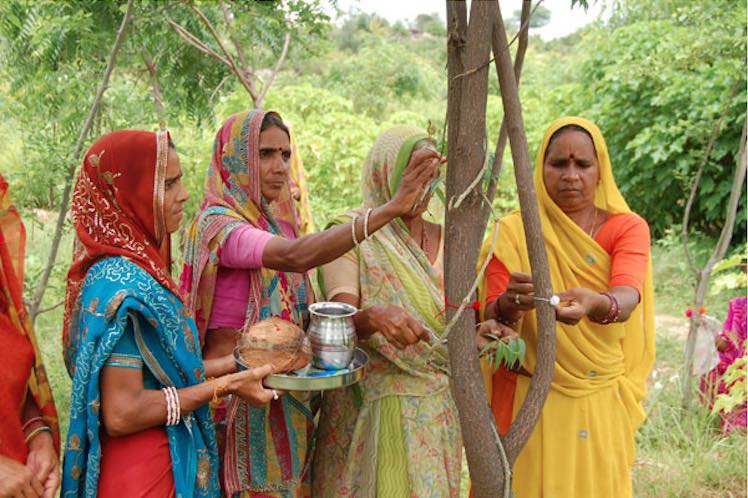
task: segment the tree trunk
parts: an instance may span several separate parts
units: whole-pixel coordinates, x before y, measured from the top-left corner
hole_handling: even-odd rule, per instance
[[[485,140],[485,122],[488,79],[489,42],[491,34],[490,3],[473,1],[471,6],[470,25],[467,29],[465,4],[461,2],[447,2],[448,18],[448,102],[449,165],[447,171],[447,206],[469,188],[472,179],[483,169],[486,155]],[[452,394],[458,409],[463,439],[475,497],[494,497],[502,487],[503,480],[502,469],[497,464],[501,456],[494,438],[493,416],[486,401],[475,341],[475,313],[462,313],[455,323],[449,337],[449,356]],[[475,216],[482,202],[482,197],[473,187],[459,207],[447,208],[445,224],[445,290],[447,301],[456,305],[466,297],[470,300],[474,299],[470,294],[475,272],[475,265],[486,225],[479,223]],[[450,322],[455,312],[447,305],[447,318]]]
[[[51,246],[47,264],[42,274],[30,304],[29,313],[33,323],[37,317],[51,273],[55,264],[56,258],[63,232],[64,223],[69,205],[73,182],[83,146],[96,116],[104,93],[107,88],[110,77],[115,65],[118,53],[124,41],[126,30],[132,15],[133,0],[128,0],[127,7],[118,31],[101,81],[78,139],[75,145],[68,169],[65,178],[65,185],[60,205],[59,213]]]
[[[745,182],[748,159],[746,155],[746,142],[748,138],[748,116],[746,116],[741,136],[739,155],[728,205],[725,222],[718,241],[709,259],[702,270],[697,274],[697,285],[695,293],[693,311],[690,318],[688,335],[686,345],[682,387],[682,406],[685,411],[690,405],[692,394],[692,372],[695,346],[700,320],[700,315],[699,311],[703,305],[707,291],[712,271],[715,264],[725,256],[732,236],[739,202]]]
[[[529,34],[529,24],[531,9],[531,0],[523,0],[520,24],[519,41],[514,63],[514,73],[517,86],[519,86],[522,68],[528,44]],[[495,149],[494,161],[487,190],[487,197],[488,201],[493,202],[495,193],[503,163],[503,156],[507,141],[507,128],[506,115],[502,119],[499,135]],[[492,207],[486,203],[483,208],[482,217],[483,223],[486,223],[488,214]],[[497,78],[498,76],[498,66],[496,66],[497,70]]]
[[[492,43],[500,85],[502,99],[514,165],[518,195],[535,290],[539,296],[550,296],[553,292],[535,191],[533,184],[531,163],[524,128],[518,92],[499,4],[491,2],[494,26]],[[510,464],[514,463],[521,449],[528,440],[537,421],[550,388],[555,361],[555,310],[549,305],[541,302],[536,309],[538,337],[537,363],[525,401],[504,439]]]

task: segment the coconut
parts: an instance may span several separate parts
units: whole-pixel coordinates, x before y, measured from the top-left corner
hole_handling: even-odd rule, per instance
[[[310,362],[312,354],[309,342],[303,330],[294,324],[278,317],[272,317],[256,323],[243,333],[238,344],[239,354],[245,364],[249,367],[257,367],[267,364],[272,364],[276,373],[293,371],[303,368]]]

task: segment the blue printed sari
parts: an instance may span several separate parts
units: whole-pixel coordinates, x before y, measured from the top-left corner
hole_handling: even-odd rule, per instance
[[[73,384],[71,397],[70,424],[64,456],[62,497],[96,497],[101,460],[100,376],[102,369],[129,325],[133,328],[136,343],[146,367],[161,386],[174,386],[178,389],[201,383],[205,378],[194,321],[178,298],[138,265],[123,257],[112,257],[99,260],[87,272],[74,318],[76,334],[69,338],[67,356],[71,361]],[[215,433],[209,409],[206,405],[181,418],[179,425],[166,426],[177,498],[216,497],[220,494],[217,475],[218,461]]]

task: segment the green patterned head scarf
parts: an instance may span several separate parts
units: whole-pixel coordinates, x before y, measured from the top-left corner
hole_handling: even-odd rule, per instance
[[[362,198],[364,207],[374,207],[388,202],[397,190],[404,170],[417,143],[429,139],[428,135],[425,130],[414,126],[402,125],[388,129],[378,137],[364,163],[362,171]]]

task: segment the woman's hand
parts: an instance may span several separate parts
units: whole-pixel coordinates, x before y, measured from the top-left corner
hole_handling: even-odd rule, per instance
[[[534,287],[531,274],[520,272],[511,272],[507,288],[491,306],[486,315],[494,317],[503,321],[512,323],[516,322],[520,319],[523,312],[533,309],[535,306],[535,301],[531,294],[534,292]]]
[[[45,491],[43,486],[30,468],[10,458],[0,455],[0,498],[10,498],[14,497],[33,498],[41,497]]]
[[[507,342],[520,336],[511,328],[493,319],[491,319],[477,324],[476,333],[476,344],[480,352],[487,344],[488,344],[494,340],[491,336],[498,337],[502,342]]]
[[[595,291],[585,288],[573,288],[560,293],[559,297],[562,303],[568,303],[564,306],[560,306],[556,308],[556,319],[560,322],[573,325],[578,323],[584,316],[600,319],[606,316],[610,308],[610,299],[606,296]]]
[[[53,498],[60,484],[60,478],[59,457],[55,450],[52,435],[46,432],[41,432],[32,438],[28,445],[29,452],[26,465],[42,485],[44,489],[42,494],[43,498]]]
[[[415,205],[419,203],[421,199],[424,195],[424,191],[435,177],[439,167],[446,159],[441,157],[437,152],[429,148],[424,148],[416,151],[412,154],[409,162],[404,171],[397,191],[390,202],[393,205],[400,216],[411,213]]]
[[[281,394],[274,390],[265,388],[262,383],[263,379],[274,372],[273,365],[267,364],[260,367],[247,370],[235,373],[229,375],[229,382],[227,387],[227,391],[232,394],[240,397],[253,406],[258,407],[262,407]]]
[[[535,308],[535,301],[532,295],[534,291],[534,286],[531,274],[522,272],[511,272],[508,284],[506,291],[500,297],[501,301],[500,305],[502,311],[507,311],[511,313],[515,313],[521,311],[527,311]]]
[[[389,342],[399,349],[403,349],[422,340],[429,342],[431,338],[426,328],[422,325],[420,321],[411,316],[405,311],[399,307],[392,305],[377,305],[366,309],[371,327],[376,331],[380,332]]]
[[[727,351],[729,343],[723,336],[719,335],[715,337],[715,346],[718,352],[722,352]]]

